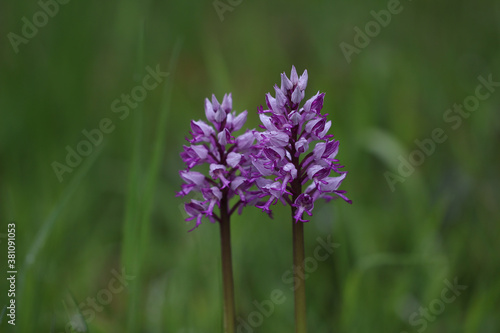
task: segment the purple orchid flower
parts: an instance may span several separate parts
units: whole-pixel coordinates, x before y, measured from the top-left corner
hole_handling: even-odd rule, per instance
[[[252,155],[252,173],[250,179],[257,179],[265,177],[266,181],[260,180],[255,183],[260,191],[259,198],[270,197],[266,202],[261,202],[255,205],[270,214],[270,206],[280,201],[285,202],[292,206],[295,222],[309,222],[303,219],[303,212],[311,216],[315,201],[320,198],[328,200],[339,197],[348,202],[352,203],[339,188],[347,173],[339,169],[343,168],[336,158],[339,146],[339,142],[333,139],[333,135],[327,134],[332,124],[326,119],[327,114],[321,114],[325,94],[319,92],[300,106],[304,98],[308,79],[307,70],[299,77],[293,65],[289,79],[285,73],[281,73],[281,87],[275,86],[275,98],[268,93],[266,97],[267,109],[259,108],[259,114],[264,131],[255,134],[259,151]],[[340,175],[336,177],[330,176],[332,172]]]
[[[250,170],[252,166],[251,154],[255,152],[254,141],[255,143],[254,131],[248,131],[235,138],[234,133],[242,128],[247,119],[247,110],[237,114],[232,109],[232,94],[225,94],[221,104],[213,94],[211,101],[207,98],[205,102],[205,114],[209,124],[201,120],[191,122],[191,139],[186,139],[191,145],[184,145],[184,150],[180,155],[186,165],[185,170],[180,170],[180,176],[185,183],[176,195],[183,197],[192,192],[201,194],[204,200],[191,199],[185,206],[186,213],[190,216],[185,221],[196,220],[196,224],[192,231],[200,225],[203,217],[207,218],[212,222],[220,221],[223,214],[230,216],[239,207],[243,207],[255,198],[257,194],[249,190],[254,181],[245,176],[250,175]],[[228,203],[233,196],[239,196],[239,201],[232,207],[221,207],[221,202]],[[198,166],[205,166],[206,169],[204,173],[192,170]],[[214,211],[215,207],[228,210],[218,214]]]

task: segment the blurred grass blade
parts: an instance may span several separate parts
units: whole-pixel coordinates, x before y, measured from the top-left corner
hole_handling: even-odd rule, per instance
[[[19,271],[17,299],[20,305],[24,307],[20,313],[29,317],[33,309],[29,307],[36,307],[36,303],[25,298],[24,292],[27,287],[25,284],[28,276],[31,265],[35,262],[39,254],[42,250],[54,227],[59,216],[63,210],[68,204],[84,178],[104,148],[105,144],[102,144],[96,148],[94,153],[87,158],[77,171],[66,188],[61,195],[61,198],[46,219],[42,223],[41,227],[34,240],[24,259],[23,268]],[[19,324],[21,332],[26,329],[33,323],[21,320]]]
[[[133,148],[132,155],[131,167],[128,180],[127,190],[126,205],[123,230],[123,238],[121,252],[121,257],[122,265],[132,272],[136,277],[138,276],[137,259],[138,252],[137,251],[138,242],[136,241],[139,227],[141,203],[140,196],[142,190],[141,171],[143,129],[143,103],[140,103],[133,117],[134,123]],[[128,302],[128,312],[133,315],[127,318],[127,327],[136,327],[136,319],[135,314],[137,310],[137,304],[140,296],[134,282],[130,287],[130,298]],[[143,63],[144,19],[140,25],[138,38],[137,59],[136,73],[134,75],[137,81],[140,81],[138,73],[143,72]]]
[[[139,214],[139,197],[141,190],[140,170],[141,172],[142,141],[143,135],[142,131],[143,119],[143,103],[139,103],[137,110],[133,115],[134,126],[133,145],[131,167],[129,174],[127,189],[127,193],[123,232],[123,238],[121,251],[122,255],[122,266],[126,267],[135,272],[135,267],[133,267],[134,257],[137,253],[134,249],[136,244],[134,240],[137,234]],[[137,82],[140,80],[139,73],[144,71],[142,61],[143,61],[142,50],[144,22],[142,22],[140,29],[137,55],[138,63],[134,76]]]
[[[4,317],[6,311],[7,305],[4,305],[1,313],[0,314],[0,325],[1,325],[3,321],[3,317]]]
[[[26,255],[24,262],[25,268],[34,263],[39,253],[45,244],[50,233],[54,227],[56,221],[62,211],[68,203],[83,179],[102,151],[103,145],[99,145],[96,150],[83,164],[72,179],[68,186],[61,195],[61,199],[53,209],[49,215],[44,221],[32,245]]]
[[[85,320],[78,306],[78,303],[71,292],[69,292],[67,297],[67,302],[63,301],[63,305],[67,314],[72,330],[81,333],[86,333],[90,332],[87,325]]]
[[[144,198],[145,208],[142,217],[142,226],[144,227],[148,225],[148,223],[144,223],[150,218],[159,171],[160,164],[163,157],[166,146],[165,135],[166,137],[167,121],[171,100],[174,73],[181,47],[181,43],[179,39],[174,46],[168,69],[169,76],[167,77],[165,87],[164,86],[163,98],[160,110],[160,118],[156,130],[157,136],[152,157],[150,162],[148,171],[145,192],[143,198]],[[140,233],[143,237],[147,235],[147,232],[143,231]],[[146,245],[142,241],[141,244]]]
[[[141,266],[145,251],[148,245],[150,222],[150,217],[153,206],[157,180],[161,162],[165,149],[166,144],[165,140],[168,114],[170,109],[170,105],[173,83],[173,76],[180,52],[181,46],[179,39],[174,46],[168,68],[169,75],[166,79],[156,132],[156,138],[152,156],[147,169],[145,185],[142,192],[139,187],[140,163],[138,150],[134,150],[134,166],[131,172],[129,188],[133,192],[129,194],[129,204],[132,204],[134,208],[127,208],[124,235],[126,243],[124,246],[125,256],[124,263],[134,268],[132,270],[136,276],[136,280],[130,285],[130,301],[129,299],[127,330],[129,332],[136,332],[137,328],[140,297],[142,293],[142,282]],[[139,226],[139,236],[137,242],[137,236],[136,227]],[[142,193],[139,199],[138,193]]]

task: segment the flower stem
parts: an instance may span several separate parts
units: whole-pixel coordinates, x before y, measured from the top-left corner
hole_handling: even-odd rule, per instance
[[[307,333],[306,309],[305,280],[296,275],[294,282],[295,315],[295,319],[296,333]],[[292,207],[293,241],[293,259],[294,267],[301,270],[303,269],[304,257],[304,243],[303,222],[296,222],[293,218],[295,214],[295,207]]]
[[[222,269],[224,302],[224,333],[235,333],[235,312],[234,291],[234,287],[232,265],[231,245],[230,236],[230,220],[227,192],[225,191],[221,200],[221,217],[220,226],[221,248]]]

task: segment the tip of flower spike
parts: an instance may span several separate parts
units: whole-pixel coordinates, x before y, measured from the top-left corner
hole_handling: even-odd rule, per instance
[[[285,73],[282,73],[281,76],[281,90],[285,93],[293,88],[293,85],[289,78],[287,77]]]
[[[215,95],[213,93],[212,95],[212,102],[213,110],[216,111],[220,108],[220,105]]]
[[[298,81],[298,86],[301,91],[304,91],[306,89],[308,80],[308,73],[306,68],[301,76]]]
[[[221,103],[221,108],[227,113],[229,113],[232,109],[232,95],[230,92],[229,94],[225,94],[223,98],[222,105]]]
[[[205,106],[205,114],[208,121],[213,122],[215,119],[215,112],[214,112],[212,104],[208,98],[206,98],[204,108]]]
[[[292,65],[291,73],[290,78],[291,81],[293,85],[297,85],[298,83],[298,77],[296,69],[294,65]]]

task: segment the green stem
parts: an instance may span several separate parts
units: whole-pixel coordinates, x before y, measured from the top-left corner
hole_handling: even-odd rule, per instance
[[[295,315],[295,319],[296,333],[307,333],[306,308],[305,280],[296,275],[294,282]],[[296,222],[293,218],[295,214],[295,207],[292,207],[293,239],[293,263],[295,268],[299,270],[303,270],[304,258],[304,241],[303,222]]]
[[[224,192],[221,202],[221,216],[220,227],[221,249],[223,284],[224,304],[224,333],[235,333],[235,312],[234,291],[234,287],[232,265],[231,245],[230,236],[230,217],[228,209],[228,205],[227,192]]]

